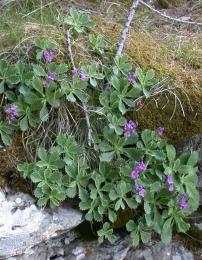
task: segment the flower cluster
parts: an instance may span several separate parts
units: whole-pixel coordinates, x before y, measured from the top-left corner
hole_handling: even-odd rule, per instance
[[[140,161],[136,162],[136,163],[135,167],[131,173],[131,178],[135,180],[139,178],[140,173],[142,173],[146,168],[145,164],[143,162]]]
[[[88,80],[88,78],[84,72],[82,70],[75,67],[71,70],[71,71],[73,75],[75,75],[79,76],[80,80],[84,81]]]
[[[171,174],[166,174],[165,180],[167,187],[168,191],[172,192],[174,189],[174,185],[173,178]]]
[[[13,104],[11,105],[4,110],[4,111],[7,115],[8,121],[10,125],[17,116],[17,108],[16,104]]]
[[[43,56],[44,58],[47,62],[51,62],[53,60],[54,56],[54,51],[50,49],[51,50],[47,50],[43,52]]]
[[[56,76],[56,73],[54,72],[48,72],[47,78],[44,85],[47,87],[50,83],[50,82],[55,80]]]
[[[131,120],[129,122],[124,125],[124,135],[125,137],[129,137],[136,132],[137,124]]]
[[[180,195],[178,200],[180,209],[188,209],[189,207],[188,203],[187,202],[188,197],[189,197],[188,193],[183,193],[185,194]]]
[[[137,83],[137,73],[135,72],[130,72],[128,75],[128,81],[133,85]]]
[[[163,135],[165,129],[163,127],[159,127],[156,132],[156,134],[159,138],[160,137]]]
[[[145,192],[145,188],[141,185],[135,185],[135,190],[138,194],[140,197],[144,197]]]

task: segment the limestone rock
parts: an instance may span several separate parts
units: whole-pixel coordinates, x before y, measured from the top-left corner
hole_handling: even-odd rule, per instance
[[[62,207],[52,210],[48,210],[40,209],[35,206],[35,200],[30,195],[22,193],[17,193],[14,195],[7,195],[2,191],[0,191],[0,259],[33,259],[42,260],[47,259],[48,250],[48,246],[46,246],[47,240],[50,245],[50,240],[57,238],[75,227],[82,222],[82,215],[79,211],[66,207]],[[59,249],[60,253],[61,253],[63,249]]]
[[[128,253],[126,258],[124,259],[127,260],[135,260],[133,259],[140,260],[142,259],[149,260],[194,260],[194,257],[192,253],[184,248],[184,247],[175,242],[168,244],[154,241],[143,247],[137,250],[133,249]]]
[[[97,241],[95,242],[81,241],[83,240],[76,241],[65,247],[65,260],[82,260],[80,259],[87,260],[121,260],[125,259],[126,256],[131,246],[131,245],[128,238],[123,238],[112,244],[110,244],[106,242],[100,245]]]
[[[131,244],[130,240],[127,235],[125,238],[121,238],[114,244],[110,244],[106,242],[102,244],[98,244],[97,242],[90,242],[79,240],[75,241],[66,247],[65,248],[65,255],[64,259],[67,260],[124,260],[163,260],[194,260],[194,257],[192,253],[184,248],[183,246],[175,242],[169,244],[165,244],[157,241],[153,241],[145,245],[138,248],[133,248]]]

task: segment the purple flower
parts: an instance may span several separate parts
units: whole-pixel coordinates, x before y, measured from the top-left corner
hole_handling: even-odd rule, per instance
[[[55,72],[48,72],[48,80],[52,81],[55,80],[56,74]]]
[[[54,57],[54,53],[53,50],[46,50],[48,51],[44,51],[43,54],[44,59],[48,62],[51,62],[52,61]]]
[[[78,68],[74,67],[73,68],[71,71],[73,75],[75,75],[79,76],[79,77],[81,81],[85,81],[89,79],[88,78],[84,72]]]
[[[125,137],[129,137],[136,132],[137,124],[131,120],[129,122],[124,125],[124,135]]]
[[[156,134],[159,138],[160,137],[163,135],[165,129],[163,127],[159,127],[156,132]]]
[[[139,161],[137,163],[136,161],[136,166],[135,167],[138,172],[143,172],[146,168],[145,164],[143,162]]]
[[[79,69],[75,67],[73,67],[73,69],[71,71],[73,75],[78,75],[79,73]]]
[[[85,81],[89,79],[88,78],[83,71],[80,71],[79,77],[81,81]]]
[[[139,173],[135,168],[131,173],[131,177],[134,181],[135,180],[139,178]]]
[[[180,209],[188,209],[189,207],[188,202],[187,204],[188,195],[189,197],[188,193],[183,193],[185,194],[180,195],[178,201]]]
[[[174,190],[174,185],[172,184],[168,185],[167,184],[167,188],[169,192],[175,191]]]
[[[140,197],[144,197],[145,192],[145,188],[141,185],[135,185],[135,189],[138,194]]]
[[[138,161],[138,163],[137,161],[135,167],[131,173],[131,178],[135,180],[139,178],[141,172],[143,172],[146,168],[145,164],[142,162]]]
[[[13,120],[17,117],[17,108],[16,104],[11,104],[10,106],[5,109],[4,110],[4,111],[7,115],[8,120],[9,124],[11,124]]]
[[[48,72],[48,75],[46,80],[44,84],[45,87],[49,87],[47,86],[52,82],[50,81],[54,81],[56,77],[56,73],[54,72]]]
[[[165,180],[167,187],[168,191],[172,192],[174,189],[174,184],[173,186],[174,183],[173,178],[171,174],[166,174],[165,179]]]
[[[171,174],[166,174],[166,183],[169,185],[174,183],[173,180],[173,178]]]
[[[133,85],[137,83],[137,80],[136,82],[137,78],[137,73],[135,72],[130,72],[128,75],[128,81]]]

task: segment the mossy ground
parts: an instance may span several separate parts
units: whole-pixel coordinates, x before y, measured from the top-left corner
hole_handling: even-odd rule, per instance
[[[22,137],[21,133],[15,133],[13,137],[13,142],[11,146],[9,146],[0,149],[0,188],[6,186],[13,187],[11,188],[15,191],[21,190],[19,191],[28,191],[30,188],[26,181],[24,179],[20,178],[16,168],[17,163],[21,163],[25,161],[26,161],[27,157],[22,141]]]

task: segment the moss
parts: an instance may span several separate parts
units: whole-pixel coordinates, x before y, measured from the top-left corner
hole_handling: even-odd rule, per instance
[[[155,1],[157,5],[158,4],[160,7],[164,8],[168,8],[172,5],[176,6],[180,4],[182,1],[180,0],[157,0]]]
[[[189,230],[188,230],[186,234],[180,233],[174,235],[173,239],[176,241],[178,241],[183,244],[185,248],[192,251],[194,254],[198,252],[202,247],[202,230],[197,227],[196,225],[192,224]]]
[[[17,133],[13,135],[13,144],[10,146],[5,147],[5,148],[0,150],[0,187],[2,187],[7,186],[12,187],[13,190],[18,191],[29,191],[29,187],[30,188],[28,184],[24,179],[20,178],[19,174],[16,169],[17,162],[18,163],[20,163],[26,161],[26,152],[23,146],[21,134]]]
[[[169,88],[174,88],[178,98],[182,104],[185,116],[183,116],[182,110],[174,95],[160,95],[154,99],[151,98],[144,101],[144,107],[136,112],[130,113],[126,117],[134,117],[134,119],[138,121],[140,128],[146,128],[155,129],[160,126],[164,126],[166,130],[165,137],[172,143],[178,143],[198,133],[202,132],[202,90],[201,92],[202,82],[199,70],[186,65],[186,60],[177,59],[173,50],[167,47],[154,33],[150,33],[137,27],[131,29],[125,47],[125,51],[129,56],[130,60],[135,67],[140,66],[144,69],[153,68],[157,73],[157,75],[160,79],[169,78]],[[123,27],[120,24],[112,22],[109,23],[108,19],[100,17],[95,17],[99,29],[102,25],[102,31],[111,43],[116,43]],[[197,59],[195,54],[195,62],[201,65],[200,57]],[[189,48],[189,56],[191,50]],[[158,100],[157,104],[155,100]]]

